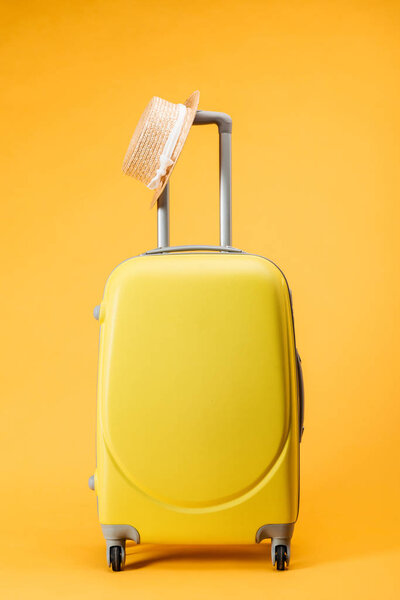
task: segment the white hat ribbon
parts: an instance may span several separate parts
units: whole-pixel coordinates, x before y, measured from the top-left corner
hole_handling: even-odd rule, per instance
[[[166,174],[168,167],[174,164],[171,158],[176,145],[182,130],[186,116],[187,108],[184,104],[177,104],[178,110],[178,117],[169,135],[159,159],[159,166],[154,177],[147,186],[150,189],[156,189],[159,187],[161,180]]]

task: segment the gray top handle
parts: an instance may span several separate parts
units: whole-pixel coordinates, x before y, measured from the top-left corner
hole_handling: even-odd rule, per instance
[[[220,183],[219,187],[220,209],[220,248],[230,248],[232,245],[232,205],[231,198],[232,194],[231,173],[231,144],[232,120],[230,116],[224,113],[209,111],[197,111],[194,121],[194,125],[215,124],[218,126],[219,138],[219,177]],[[158,248],[164,248],[169,247],[169,182],[158,200],[157,216]]]

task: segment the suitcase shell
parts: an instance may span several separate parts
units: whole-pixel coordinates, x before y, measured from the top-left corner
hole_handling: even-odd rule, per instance
[[[299,424],[296,356],[290,295],[284,276],[273,263],[260,257],[246,254],[197,253],[140,256],[124,262],[113,271],[107,283],[100,311],[101,324],[98,390],[98,420],[96,485],[100,522],[105,525],[131,525],[138,531],[142,542],[197,543],[252,543],[258,529],[265,524],[294,523],[298,514]]]

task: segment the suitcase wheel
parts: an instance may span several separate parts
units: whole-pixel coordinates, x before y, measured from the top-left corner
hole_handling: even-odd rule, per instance
[[[122,554],[121,547],[119,546],[112,546],[110,549],[110,560],[111,566],[113,571],[121,571],[123,566],[122,561]]]
[[[284,571],[288,563],[287,548],[285,545],[278,545],[275,549],[275,561],[276,567],[278,571]]]

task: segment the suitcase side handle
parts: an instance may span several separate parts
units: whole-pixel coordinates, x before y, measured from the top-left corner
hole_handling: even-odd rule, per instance
[[[217,124],[219,135],[219,190],[220,224],[220,247],[231,247],[232,243],[232,206],[231,197],[232,193],[231,174],[231,144],[232,120],[230,116],[225,113],[210,111],[197,111],[193,125],[213,124]],[[158,200],[157,213],[157,243],[159,248],[169,247],[169,182]]]
[[[298,382],[299,402],[299,441],[301,442],[304,430],[304,383],[303,374],[300,355],[296,349],[297,369]]]

